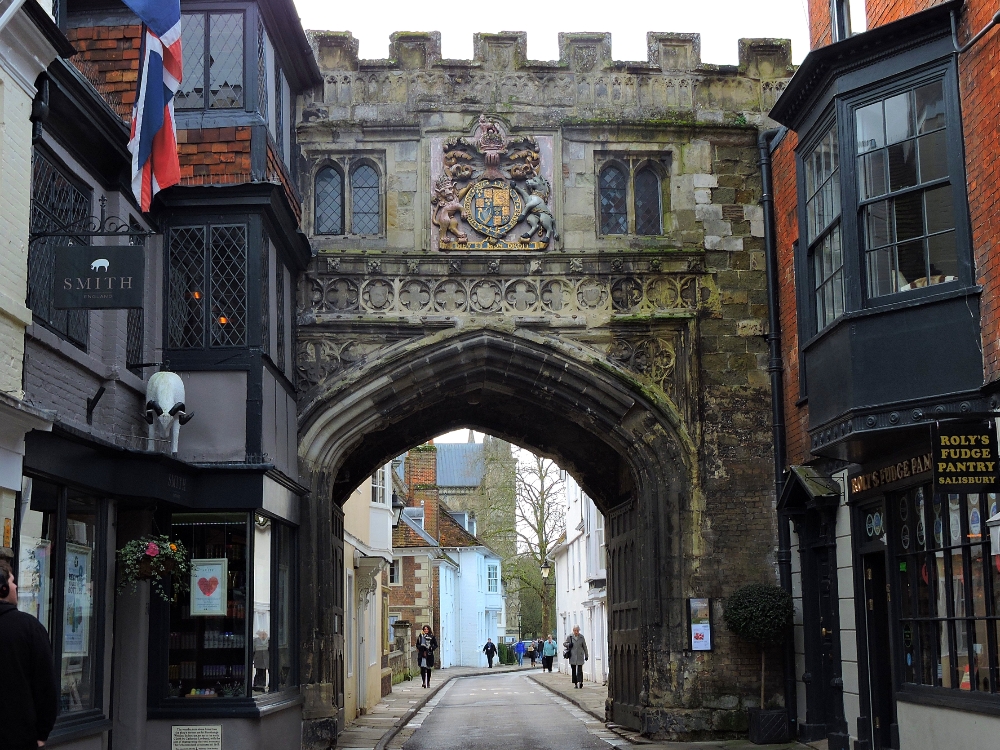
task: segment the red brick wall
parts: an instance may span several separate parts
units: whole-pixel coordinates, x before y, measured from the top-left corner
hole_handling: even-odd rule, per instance
[[[301,200],[283,162],[276,151],[273,142],[268,137],[267,148],[267,157],[266,178],[270,181],[276,180],[280,182],[298,221],[301,221]]]
[[[197,129],[193,130],[178,130],[177,136],[182,185],[234,184],[251,181],[250,151],[251,147],[251,129],[248,125],[238,127]]]
[[[139,53],[141,42],[141,26],[98,27],[67,29],[66,36],[79,52],[70,59],[125,122],[130,122],[138,75]]]
[[[775,206],[775,228],[778,259],[780,324],[781,326],[787,450],[786,457],[789,465],[805,463],[809,457],[808,405],[796,406],[799,397],[799,343],[798,339],[793,244],[798,237],[796,167],[794,150],[797,144],[797,135],[789,131],[772,156],[772,177]]]
[[[404,466],[404,482],[409,493],[408,500],[408,505],[414,505],[413,498],[414,488],[419,485],[436,485],[436,448],[432,442],[411,450],[407,454]]]
[[[869,29],[879,27],[939,4],[943,0],[869,0],[866,4],[866,9]]]
[[[810,37],[810,48],[813,49],[830,44],[832,40],[832,34],[830,10],[830,0],[809,0],[808,9]]]
[[[1000,150],[1000,125],[996,114],[1000,111],[999,69],[996,62],[1000,49],[1000,28],[994,28],[959,58],[959,71],[970,217],[973,237],[974,259],[979,283],[984,287],[981,302],[983,356],[986,382],[994,382],[1000,375],[1000,264],[993,251],[1000,228],[1000,220],[996,207],[1000,201],[1000,168],[997,163],[997,155]],[[996,6],[981,0],[970,0],[964,6],[958,34],[960,44],[964,44],[985,26],[996,11]]]

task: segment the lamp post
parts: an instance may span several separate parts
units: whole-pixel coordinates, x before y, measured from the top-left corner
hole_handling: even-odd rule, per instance
[[[542,602],[543,606],[542,621],[543,630],[547,635],[551,630],[551,624],[546,616],[551,611],[551,606],[548,602],[548,597],[546,589],[549,585],[555,589],[556,585],[555,579],[549,582],[550,575],[552,571],[552,566],[547,556],[543,561],[540,567],[540,571],[543,581],[543,593]]]
[[[399,523],[402,512],[406,505],[398,498],[398,494],[394,491],[391,496],[392,504],[393,524],[394,529]]]

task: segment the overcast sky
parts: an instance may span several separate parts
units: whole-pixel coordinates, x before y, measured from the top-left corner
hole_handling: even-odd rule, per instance
[[[444,58],[471,59],[474,32],[527,31],[529,59],[558,60],[557,34],[561,31],[611,32],[614,60],[646,61],[646,31],[701,33],[702,62],[720,64],[737,64],[739,38],[768,37],[792,39],[794,63],[800,62],[808,50],[806,0],[603,0],[549,0],[529,3],[471,0],[451,3],[422,0],[377,0],[365,2],[332,2],[328,0],[294,0],[306,29],[349,31],[359,40],[361,58],[386,58],[390,34],[395,31],[441,31]]]

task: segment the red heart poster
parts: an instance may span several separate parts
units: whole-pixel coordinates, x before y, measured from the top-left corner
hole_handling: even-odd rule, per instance
[[[228,562],[226,558],[191,559],[190,611],[192,616],[225,616],[227,612],[227,598]]]

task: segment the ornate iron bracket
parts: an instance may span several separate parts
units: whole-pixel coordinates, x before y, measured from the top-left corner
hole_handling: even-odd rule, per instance
[[[117,216],[109,216],[106,212],[107,200],[106,196],[102,196],[99,200],[101,209],[100,217],[92,216],[70,222],[50,231],[38,232],[30,232],[29,237],[29,245],[40,239],[55,237],[73,238],[94,237],[121,237],[129,239],[129,244],[138,245],[144,244],[147,237],[155,236],[156,232],[144,230]]]

